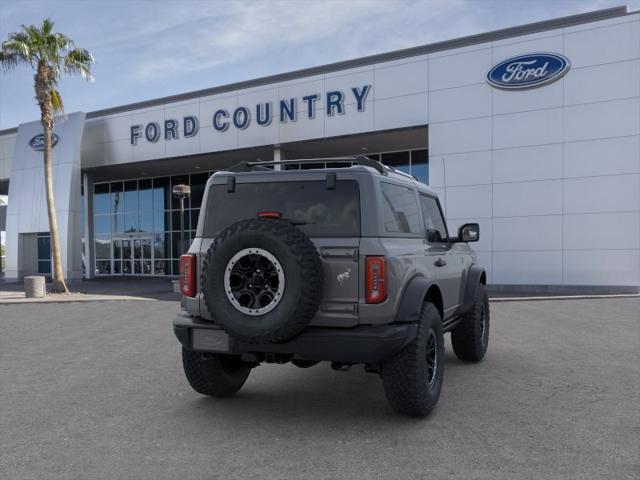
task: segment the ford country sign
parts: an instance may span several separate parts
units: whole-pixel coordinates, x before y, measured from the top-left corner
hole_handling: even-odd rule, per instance
[[[525,89],[539,87],[552,82],[560,78],[567,73],[570,67],[570,63],[568,59],[560,54],[550,53],[533,53],[510,58],[501,62],[490,70],[487,75],[487,82],[496,88],[513,90],[518,89]]]
[[[45,143],[44,134],[38,134],[33,137],[29,142],[30,147],[37,151],[44,151],[45,147]],[[51,138],[51,146],[52,148],[59,142],[59,137],[54,133],[52,133]]]

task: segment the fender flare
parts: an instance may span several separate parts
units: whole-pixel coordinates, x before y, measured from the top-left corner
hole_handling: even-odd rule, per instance
[[[435,283],[421,275],[417,275],[410,280],[403,292],[395,318],[395,322],[418,322],[425,296],[428,290]]]
[[[473,307],[477,291],[483,275],[486,277],[485,269],[477,265],[472,265],[468,272],[462,305],[459,310],[460,313],[466,313]]]

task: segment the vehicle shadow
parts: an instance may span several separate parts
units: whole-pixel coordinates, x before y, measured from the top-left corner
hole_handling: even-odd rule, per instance
[[[366,373],[361,365],[354,366],[347,372],[337,372],[330,369],[328,362],[323,362],[311,368],[299,369],[290,365],[266,365],[258,367],[250,376],[242,390],[235,397],[223,399],[205,397],[195,394],[189,395],[177,414],[186,417],[185,421],[200,425],[204,424],[217,425],[221,422],[234,424],[234,428],[242,430],[244,425],[249,430],[266,423],[274,427],[278,426],[286,429],[292,423],[302,428],[340,429],[347,423],[353,428],[359,424],[366,425],[380,421],[380,425],[416,425],[416,419],[395,414],[387,404],[381,379],[377,374]],[[434,413],[439,410],[446,399],[446,384],[454,381],[467,366],[448,351],[446,355],[445,383],[440,401]],[[417,419],[419,423],[438,417],[433,415],[424,419]]]

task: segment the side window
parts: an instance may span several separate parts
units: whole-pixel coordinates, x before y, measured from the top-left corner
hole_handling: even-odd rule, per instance
[[[439,243],[446,242],[448,237],[445,222],[437,200],[434,198],[423,195],[420,195],[420,201],[426,229],[427,241],[431,243]]]
[[[421,233],[420,214],[414,190],[403,186],[387,183],[381,183],[382,194],[383,198],[383,213],[386,232],[409,233]]]

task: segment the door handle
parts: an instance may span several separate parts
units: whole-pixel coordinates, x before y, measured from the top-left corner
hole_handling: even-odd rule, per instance
[[[445,266],[447,262],[443,259],[442,258],[438,258],[434,263],[435,266],[440,267],[441,267]]]

